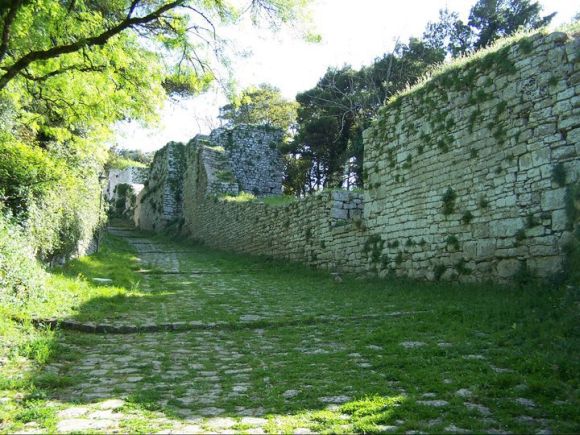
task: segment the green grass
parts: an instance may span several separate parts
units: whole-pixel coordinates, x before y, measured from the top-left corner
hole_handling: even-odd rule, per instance
[[[298,197],[291,195],[272,195],[270,196],[266,196],[261,198],[261,202],[267,205],[274,206],[282,206],[293,203],[298,201]]]
[[[143,168],[147,168],[149,166],[145,164],[144,163],[129,159],[121,157],[116,157],[111,161],[110,166],[112,168],[122,170],[131,167]]]
[[[256,200],[256,196],[251,193],[241,191],[238,195],[222,195],[218,198],[222,201],[229,202],[252,202]]]
[[[261,197],[257,197],[251,193],[241,191],[238,195],[223,195],[218,198],[221,200],[227,202],[250,202],[261,203],[265,204],[269,206],[283,206],[298,201],[297,197],[290,195],[273,195]]]
[[[497,286],[357,279],[346,275],[339,284],[329,274],[286,262],[231,254],[135,232],[133,242],[150,241],[143,254],[136,254],[124,240],[108,236],[98,255],[76,261],[50,275],[53,285],[43,306],[39,301],[27,312],[104,322],[194,321],[217,324],[213,329],[175,333],[111,335],[35,330],[28,325],[0,320],[3,336],[16,340],[0,372],[0,396],[9,399],[0,404],[0,432],[17,432],[32,422],[45,431],[54,432],[59,421],[58,411],[83,407],[95,412],[102,400],[122,398],[126,403],[120,410],[120,430],[139,433],[181,428],[208,407],[221,408],[223,416],[235,419],[234,430],[242,432],[254,427],[241,419],[247,410],[262,414],[264,431],[288,433],[300,428],[329,433],[374,433],[388,430],[441,432],[452,425],[475,433],[496,429],[525,434],[549,427],[554,432],[577,432],[580,427],[578,400],[579,383],[578,290],[572,288],[550,289],[541,286],[518,289]],[[184,275],[162,273],[174,258]],[[446,406],[433,409],[420,401],[445,400]],[[113,278],[113,285],[96,285],[94,277]],[[195,424],[211,430],[212,420],[205,417]],[[486,416],[466,403],[488,408],[491,415]],[[345,395],[344,404],[320,400]],[[517,402],[522,398],[534,401],[530,409]],[[462,389],[469,390],[470,398],[456,395]],[[422,343],[415,347],[404,347],[407,342]],[[297,392],[292,398],[284,397],[291,389]],[[408,313],[400,316],[387,316],[394,312]]]

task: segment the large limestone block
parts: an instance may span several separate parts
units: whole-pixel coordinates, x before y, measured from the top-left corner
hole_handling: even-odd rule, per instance
[[[520,268],[520,262],[516,259],[505,259],[498,262],[497,267],[497,273],[499,277],[506,279],[513,277],[517,272]]]

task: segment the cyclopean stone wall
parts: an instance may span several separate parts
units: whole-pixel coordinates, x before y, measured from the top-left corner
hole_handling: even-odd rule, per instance
[[[185,145],[177,142],[170,142],[164,147],[157,151],[149,171],[149,175],[144,188],[138,195],[134,215],[134,222],[138,227],[149,230],[160,230],[182,217],[183,200],[182,196],[183,182],[183,175],[185,168]]]
[[[283,205],[270,205],[259,201],[243,202],[233,202],[210,196],[203,197],[202,192],[198,190],[199,196],[186,199],[183,232],[190,238],[204,242],[208,246],[259,255],[264,255],[307,263],[317,267],[339,270],[355,271],[360,268],[360,253],[363,248],[364,242],[362,220],[362,194],[342,191],[326,192],[308,197],[301,201]]]
[[[219,131],[207,137],[198,136],[186,146],[181,209],[180,228],[185,235],[214,247],[295,260],[325,268],[383,275],[389,273],[423,279],[495,280],[504,281],[531,274],[547,278],[564,270],[565,246],[578,236],[580,124],[580,42],[577,34],[554,33],[550,35],[539,34],[511,40],[443,70],[429,80],[386,104],[365,134],[364,193],[330,191],[281,206],[266,205],[262,200],[239,202],[219,198],[222,193],[234,194],[250,185],[252,176],[264,181],[264,172],[237,173],[236,164],[244,161],[242,157],[231,159],[232,140],[229,135]],[[257,145],[250,139],[239,146],[239,157]],[[140,220],[151,219],[142,207]],[[243,184],[237,176],[248,179]]]
[[[209,139],[214,145],[224,148],[228,157],[235,178],[239,184],[240,190],[248,192],[257,196],[270,195],[277,195],[282,193],[282,183],[284,176],[284,166],[277,146],[282,140],[284,134],[281,130],[266,126],[246,125],[240,125],[232,128],[222,128],[214,130],[210,135]]]
[[[566,209],[574,206],[571,195],[578,180],[580,143],[580,42],[578,37],[560,32],[546,36],[538,34],[494,48],[440,74],[383,107],[371,128],[365,132],[365,200],[364,221],[372,238],[379,244],[382,267],[416,278],[509,279],[522,272],[548,277],[562,270],[564,245],[572,238],[573,216]]]
[[[106,190],[105,189],[106,198],[111,201],[115,194],[115,189],[118,184],[142,184],[147,180],[149,169],[140,167],[128,167],[123,169],[119,169],[113,168],[108,171],[108,180]]]

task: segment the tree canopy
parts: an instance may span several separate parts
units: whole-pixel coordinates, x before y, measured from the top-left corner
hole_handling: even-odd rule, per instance
[[[252,86],[245,89],[239,94],[233,97],[230,103],[220,108],[220,119],[224,120],[228,126],[240,124],[251,124],[266,125],[279,128],[286,132],[295,122],[298,103],[285,99],[281,94],[279,89],[269,84],[260,84],[258,87]]]
[[[511,35],[520,29],[527,30],[536,29],[548,25],[556,14],[552,13],[541,17],[542,6],[538,3],[530,0],[478,0],[476,4],[471,8],[467,24],[460,20],[457,13],[446,9],[440,10],[439,21],[428,24],[424,34],[424,40],[432,46],[443,49],[453,57],[486,47],[499,38]]]
[[[286,149],[294,158],[290,160],[292,166],[291,175],[299,172],[298,168],[308,171],[308,175],[300,174],[297,178],[307,180],[307,185],[300,191],[290,176],[287,181],[288,189],[296,193],[303,193],[323,187],[358,186],[362,186],[363,140],[362,133],[369,125],[376,112],[386,99],[418,80],[432,65],[443,61],[443,55],[440,50],[426,46],[422,41],[413,38],[406,44],[399,43],[393,52],[376,59],[374,63],[357,71],[348,66],[338,69],[330,67],[314,88],[298,94],[296,98],[300,105],[298,109],[298,131],[294,141]]]
[[[219,25],[235,24],[249,15],[255,23],[278,25],[298,19],[309,0],[248,0],[235,2],[238,8],[223,0],[0,0],[0,182],[0,212],[9,211],[21,221],[35,221],[27,224],[30,228],[47,228],[49,221],[53,223],[43,240],[54,240],[44,244],[49,252],[65,234],[79,233],[62,230],[80,225],[79,216],[95,211],[98,200],[97,176],[109,157],[106,141],[110,139],[113,125],[118,121],[127,119],[154,120],[167,95],[190,95],[204,90],[214,78],[211,62],[224,62]],[[44,219],[44,212],[53,214]]]
[[[372,64],[357,71],[349,66],[338,68],[329,68],[314,88],[300,93],[295,97],[298,102],[297,134],[294,141],[285,148],[288,156],[288,175],[286,181],[286,192],[302,194],[324,187],[343,187],[362,186],[363,144],[362,134],[385,101],[408,86],[414,84],[435,65],[444,61],[446,56],[457,57],[487,46],[500,37],[508,36],[521,29],[534,29],[548,24],[555,14],[542,16],[539,3],[528,0],[478,0],[471,9],[468,22],[464,24],[458,13],[444,9],[439,12],[439,21],[428,23],[422,38],[411,38],[407,44],[398,43],[393,51],[375,60]]]

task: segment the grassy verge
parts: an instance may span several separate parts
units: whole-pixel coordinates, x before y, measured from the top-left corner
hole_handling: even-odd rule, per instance
[[[8,421],[17,426],[10,426],[15,430],[32,423],[50,431],[55,429],[55,407],[48,401],[46,388],[65,385],[69,380],[49,374],[39,375],[39,369],[55,358],[61,350],[58,343],[60,333],[49,329],[33,327],[29,319],[36,317],[74,317],[82,306],[92,301],[93,312],[90,318],[101,318],[115,309],[116,301],[128,296],[139,294],[139,275],[134,271],[139,267],[127,242],[107,235],[99,254],[71,261],[64,267],[45,272],[30,260],[27,268],[36,269],[37,288],[28,292],[21,298],[8,299],[0,307],[0,433]],[[112,278],[111,285],[98,284],[92,278]]]

